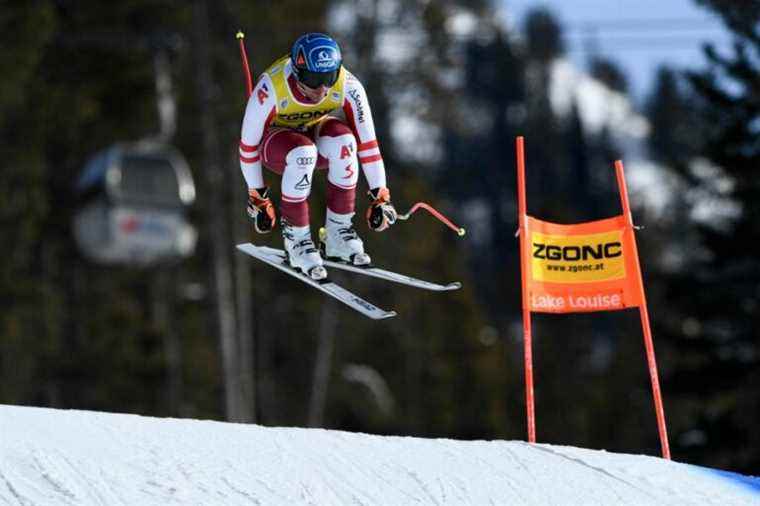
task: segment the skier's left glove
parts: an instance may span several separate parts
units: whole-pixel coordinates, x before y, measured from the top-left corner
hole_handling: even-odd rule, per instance
[[[388,189],[384,187],[379,187],[368,192],[368,196],[372,202],[366,213],[366,217],[369,228],[378,232],[385,230],[391,225],[395,223],[398,216],[396,211],[390,200],[390,193]]]
[[[247,206],[247,213],[253,222],[256,232],[263,234],[271,232],[275,225],[275,210],[269,195],[269,187],[264,187],[257,189],[249,189],[249,196]]]

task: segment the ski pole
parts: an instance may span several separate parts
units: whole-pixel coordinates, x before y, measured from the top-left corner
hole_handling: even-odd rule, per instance
[[[244,41],[245,36],[243,32],[239,30],[236,35],[239,42],[239,47],[241,56],[242,64],[242,68],[246,82],[246,98],[249,98],[252,92],[252,82],[251,73]]]
[[[463,227],[459,227],[427,203],[423,202],[417,202],[407,213],[398,215],[396,219],[404,221],[408,220],[414,212],[415,213],[420,207],[426,210],[436,218],[458,234],[460,237],[465,235],[466,231]]]

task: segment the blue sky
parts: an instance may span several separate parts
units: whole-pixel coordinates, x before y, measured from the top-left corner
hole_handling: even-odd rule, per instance
[[[585,67],[591,49],[600,55],[611,59],[617,63],[627,75],[632,93],[639,101],[649,92],[658,65],[667,64],[680,68],[701,68],[705,66],[705,60],[700,48],[702,41],[713,41],[720,48],[728,47],[731,36],[717,17],[691,0],[500,0],[509,18],[521,27],[525,13],[533,8],[543,6],[548,8],[556,14],[564,29],[569,57],[581,67]]]

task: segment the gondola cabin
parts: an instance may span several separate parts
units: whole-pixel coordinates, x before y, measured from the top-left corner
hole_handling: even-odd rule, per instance
[[[93,156],[85,166],[76,187],[80,205],[74,219],[74,232],[79,247],[88,258],[102,263],[136,265],[144,266],[189,256],[195,249],[197,231],[186,219],[187,208],[195,201],[195,186],[188,166],[181,154],[167,145],[150,143],[132,144],[117,144]]]

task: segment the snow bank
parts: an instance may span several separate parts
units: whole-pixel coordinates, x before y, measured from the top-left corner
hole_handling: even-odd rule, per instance
[[[340,504],[385,505],[425,504],[488,505],[664,505],[668,504],[721,505],[760,505],[760,480],[654,458],[510,441],[461,441],[377,436],[315,429],[275,428],[207,421],[147,418],[139,416],[7,406],[0,406],[0,504],[67,504],[140,505],[195,504],[327,505]]]

